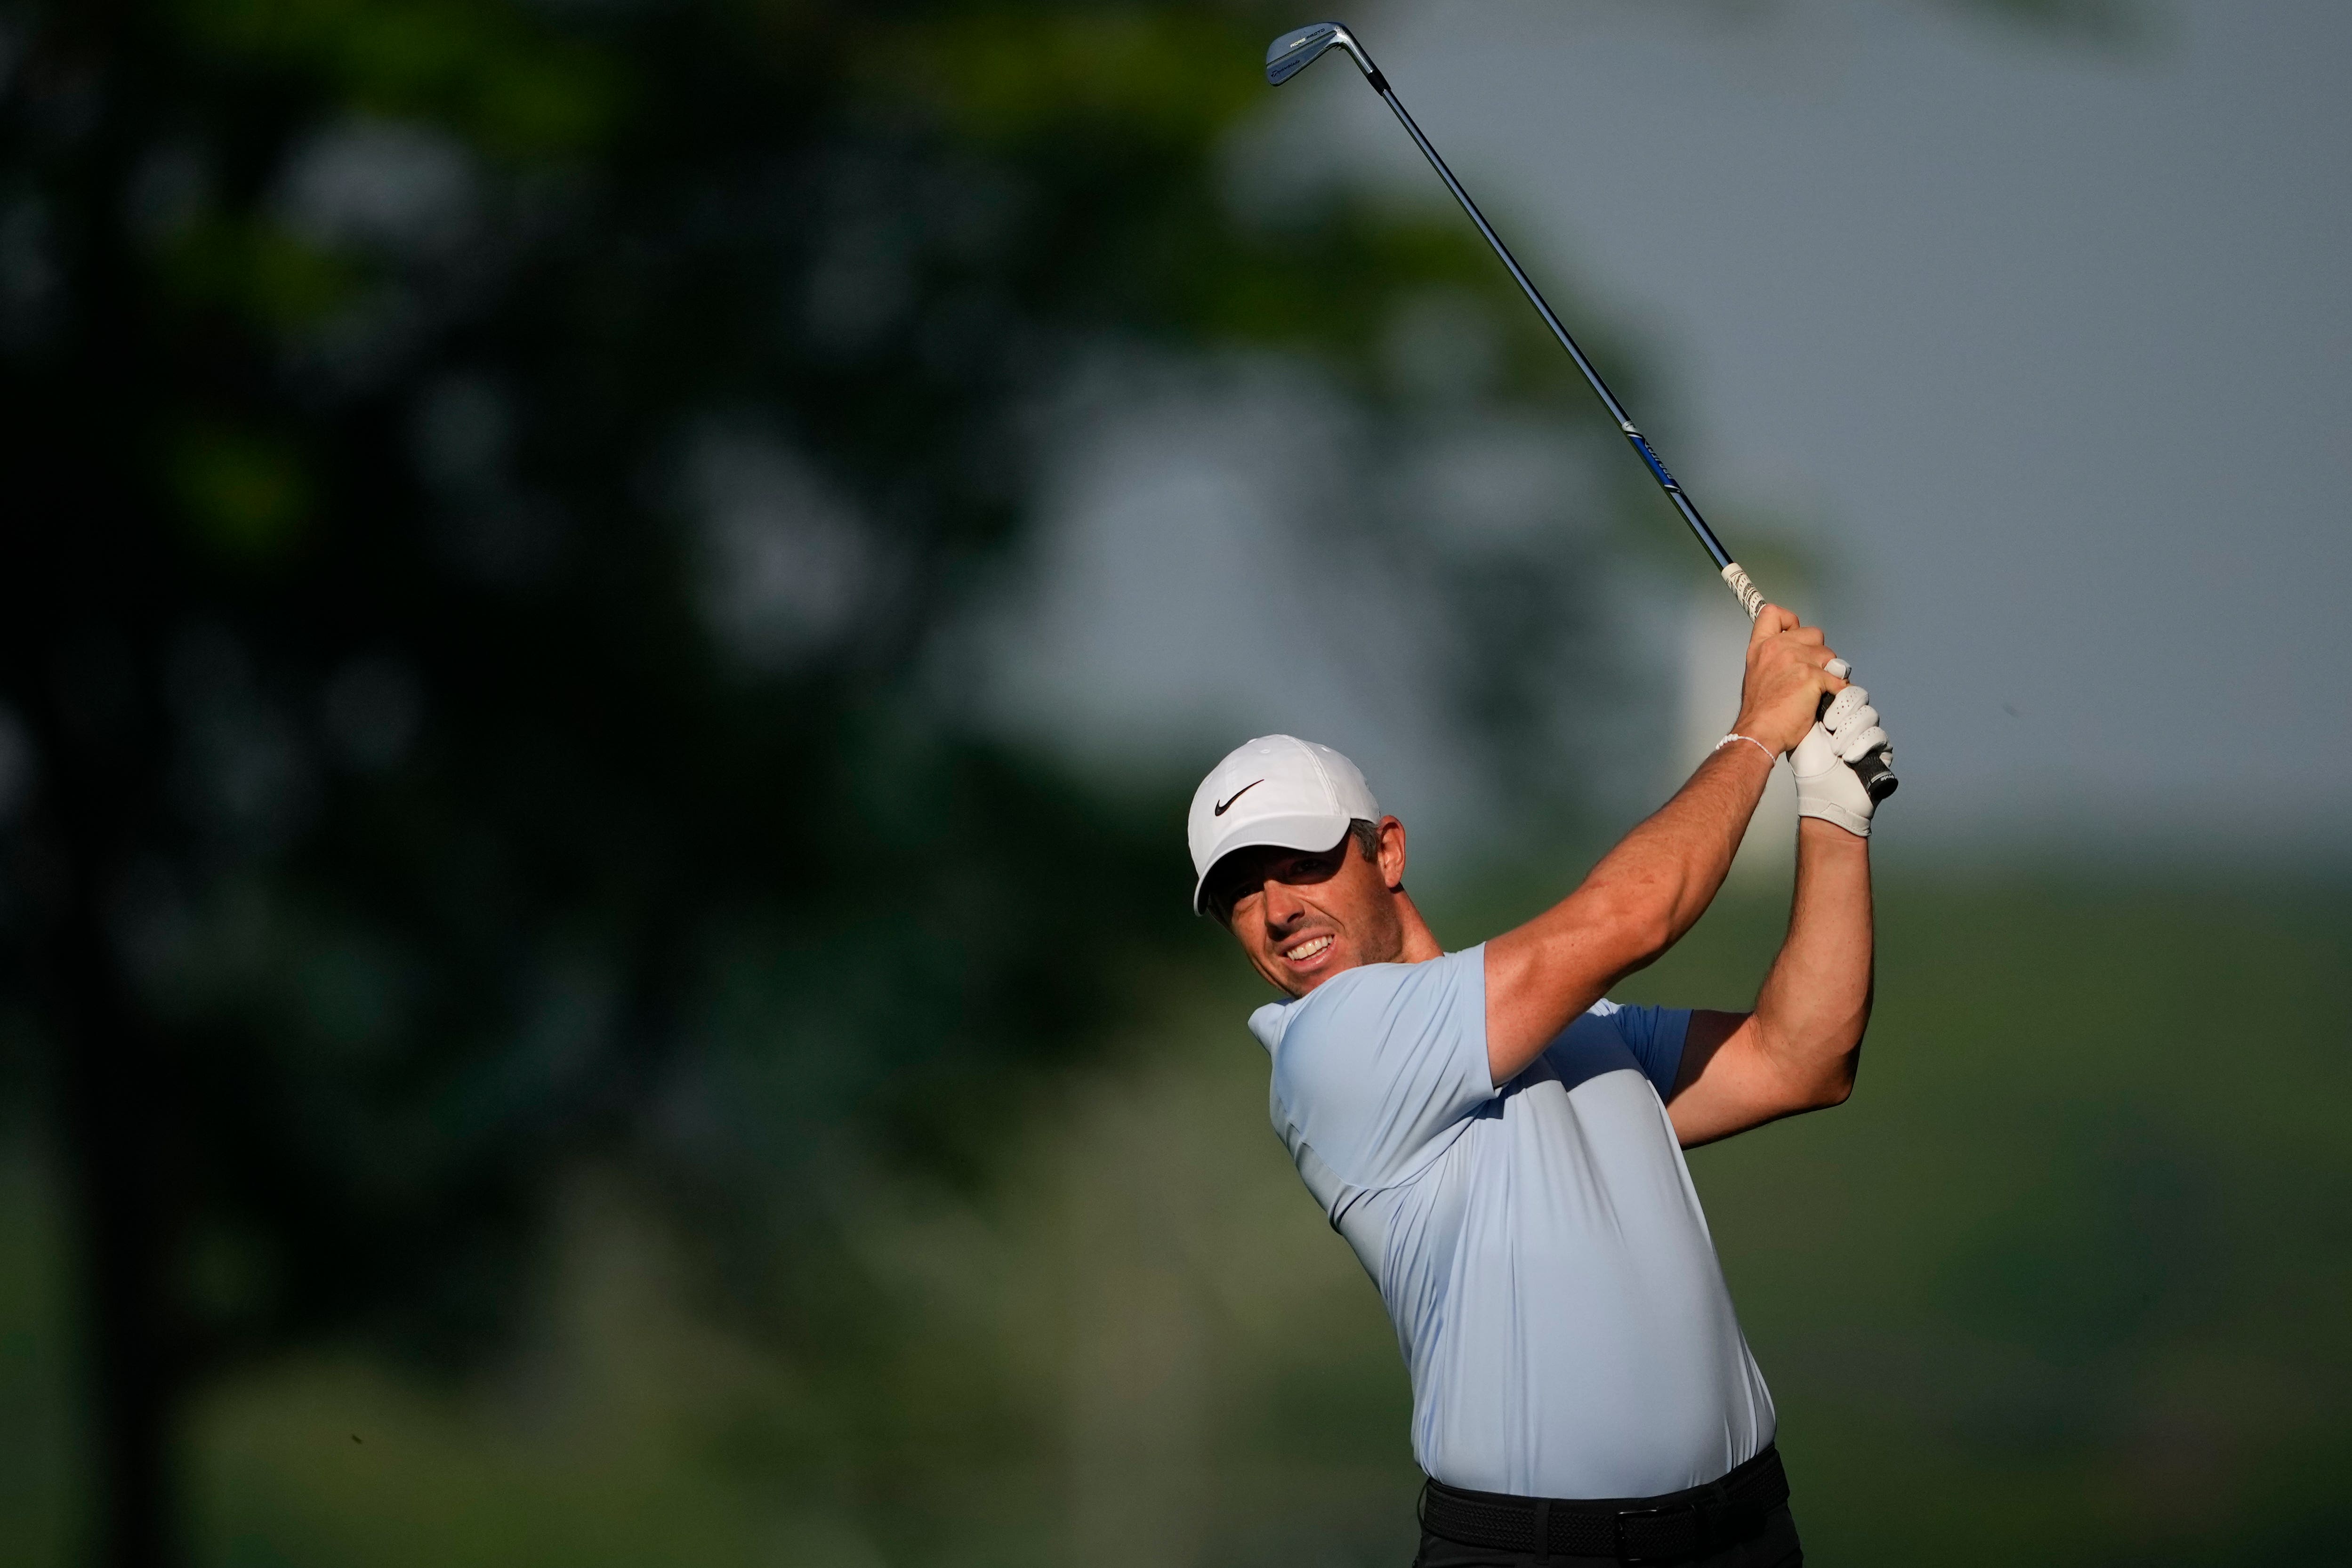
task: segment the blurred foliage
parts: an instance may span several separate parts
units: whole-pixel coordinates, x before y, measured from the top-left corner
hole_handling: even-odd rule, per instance
[[[2111,45],[2142,37],[2156,19],[2152,8],[2142,0],[1962,0],[1962,7],[2023,26],[2042,36],[2060,35]]]
[[[1692,1161],[1730,1281],[1780,1409],[1811,1561],[2225,1564],[2334,1561],[2348,1518],[2340,1476],[2352,1448],[2333,1413],[2352,1392],[2352,1158],[2332,1119],[2352,1081],[2337,978],[2352,960],[2352,902],[2336,884],[2169,874],[2050,875],[1895,883],[1883,902],[1879,1003],[1856,1098],[1843,1110],[1701,1152]],[[1722,910],[1627,995],[1739,1004],[1780,936],[1781,911],[1768,900]]]
[[[2066,38],[2108,47],[2145,39],[2163,20],[2161,9],[2148,0],[1926,0],[1926,8],[1971,16],[2003,26],[2040,43]],[[1726,14],[1745,20],[1782,18],[1804,8],[1814,0],[1691,0],[1691,10]]]
[[[907,1179],[875,1181],[856,1198],[848,1249],[889,1304],[887,1333],[785,1346],[716,1324],[697,1305],[692,1241],[622,1172],[586,1172],[565,1185],[520,1357],[492,1378],[436,1386],[332,1347],[294,1354],[217,1386],[191,1413],[201,1562],[220,1566],[604,1565],[1134,1563],[1139,1568],[1402,1563],[1412,1532],[1406,1380],[1377,1297],[1263,1126],[1264,1055],[1238,1026],[1256,983],[1217,952],[1160,971],[1108,1061],[1067,1077],[1005,1123],[998,1179],[964,1193]],[[2342,1408],[2352,1376],[2352,1162],[2330,1119],[2348,1089],[2338,978],[2352,957],[2352,901],[2340,887],[2073,874],[2039,880],[1895,874],[1885,888],[1881,1006],[1853,1102],[1693,1155],[1714,1235],[1779,1409],[1810,1562],[1833,1565],[2331,1563],[2344,1523]],[[57,1351],[68,1317],[40,1195],[13,1171],[0,1186],[0,1531],[46,1568],[69,1476],[38,1440],[64,1414]],[[1784,895],[1729,898],[1627,997],[1742,1006],[1786,918]],[[1520,911],[1493,895],[1436,913],[1442,935],[1463,941]]]
[[[1118,800],[991,739],[961,712],[948,637],[1016,541],[1052,452],[1038,413],[1104,343],[1163,356],[1301,356],[1389,434],[1539,403],[1597,429],[1563,368],[1534,345],[1442,396],[1395,371],[1389,328],[1432,298],[1477,319],[1508,297],[1454,220],[1330,185],[1238,197],[1226,162],[1274,22],[1219,5],[796,4],[775,0],[16,0],[0,13],[0,421],[12,515],[0,569],[0,754],[9,873],[0,922],[11,1031],[54,1115],[88,1316],[95,1552],[125,1565],[173,1555],[172,1437],[190,1400],[232,1368],[332,1340],[456,1369],[508,1343],[533,1246],[573,1171],[618,1164],[681,1220],[720,1315],[785,1344],[825,1343],[849,1368],[888,1321],[844,1259],[844,1208],[886,1168],[962,1180],[994,1155],[1007,1106],[1097,1040],[1116,976],[1183,936],[1171,797]],[[1393,501],[1352,524],[1466,608],[1454,650],[1465,684],[1506,640],[1538,685],[1576,632],[1561,605],[1582,546],[1528,546],[1459,566],[1412,534]],[[1605,511],[1605,486],[1546,502]]]
[[[12,0],[0,6],[0,446],[11,508],[0,563],[0,1038],[46,1166],[11,1179],[7,1247],[68,1259],[89,1396],[65,1428],[89,1462],[20,1465],[7,1485],[84,1503],[93,1561],[147,1568],[180,1554],[179,1435],[203,1437],[203,1466],[270,1465],[301,1401],[374,1406],[438,1455],[431,1492],[498,1514],[503,1448],[446,1437],[461,1383],[414,1387],[383,1369],[507,1367],[541,1269],[651,1235],[710,1352],[685,1390],[749,1379],[731,1437],[693,1431],[764,1478],[784,1469],[911,1555],[988,1511],[980,1494],[908,1501],[924,1448],[1044,1441],[1040,1406],[977,1363],[987,1336],[905,1347],[908,1277],[876,1249],[874,1196],[914,1176],[952,1195],[1004,1157],[1008,1120],[1063,1067],[1098,1049],[1133,973],[1185,943],[1172,790],[1125,800],[992,738],[969,713],[956,632],[1018,544],[1055,455],[1046,410],[1103,351],[1297,361],[1354,407],[1365,487],[1329,520],[1445,611],[1436,664],[1500,769],[1562,806],[1560,693],[1580,633],[1575,593],[1640,485],[1562,363],[1455,216],[1289,172],[1249,139],[1264,38],[1297,18],[1214,4],[735,0]],[[1397,478],[1434,444],[1538,425],[1553,455],[1538,528],[1441,547]],[[286,1562],[236,1532],[235,1486],[195,1468],[221,1561]],[[572,1235],[585,1172],[626,1192],[612,1237]],[[641,1459],[620,1452],[542,1480],[574,1508]],[[43,1409],[61,1385],[8,1340],[0,1386]],[[58,1321],[55,1273],[0,1297],[10,1323]],[[1638,403],[1638,366],[1602,331],[1591,346]],[[711,1504],[700,1451],[675,1461],[691,1511]],[[19,1541],[79,1539],[46,1513]]]

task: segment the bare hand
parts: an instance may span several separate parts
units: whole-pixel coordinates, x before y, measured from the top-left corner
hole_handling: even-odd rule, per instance
[[[1847,683],[1826,668],[1836,656],[1819,628],[1804,626],[1795,613],[1768,602],[1756,618],[1747,651],[1740,711],[1735,728],[1780,755],[1790,750],[1811,730],[1822,695],[1841,692]]]

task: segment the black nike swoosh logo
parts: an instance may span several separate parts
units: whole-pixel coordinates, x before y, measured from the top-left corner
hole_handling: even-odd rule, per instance
[[[1221,817],[1235,800],[1250,789],[1265,781],[1262,779],[1245,786],[1222,802],[1213,805],[1213,815]]]

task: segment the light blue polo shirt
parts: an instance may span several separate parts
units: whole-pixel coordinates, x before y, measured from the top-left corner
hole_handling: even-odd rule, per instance
[[[1426,1473],[1453,1486],[1519,1495],[1574,1499],[1646,1497],[1710,1482],[1760,1451],[1775,1434],[1775,1411],[1736,1317],[1700,1205],[1663,1103],[1679,1064],[1689,1012],[1600,1003],[1564,1030],[1532,1066],[1498,1090],[1488,1078],[1483,946],[1423,963],[1364,966],[1336,976],[1303,998],[1258,1009],[1249,1026],[1272,1056],[1271,1116],[1306,1182],[1380,1288],[1411,1371],[1414,1454]]]

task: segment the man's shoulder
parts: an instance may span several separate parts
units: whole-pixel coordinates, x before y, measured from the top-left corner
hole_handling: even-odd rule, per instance
[[[1250,1028],[1270,1051],[1309,1040],[1378,1033],[1452,1005],[1475,998],[1483,1010],[1483,947],[1472,947],[1420,962],[1360,965],[1336,975],[1302,998],[1265,1005],[1251,1015]]]
[[[1375,1187],[1403,1179],[1448,1145],[1473,1112],[1495,1094],[1486,1069],[1482,953],[1475,948],[1417,963],[1367,965],[1335,976],[1305,998],[1263,1009],[1252,1021],[1271,1050],[1270,1113],[1296,1156],[1309,1148],[1339,1179],[1360,1187]]]

